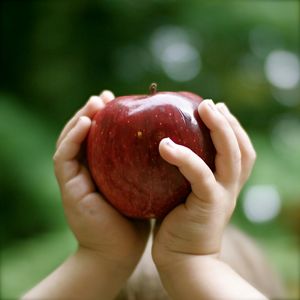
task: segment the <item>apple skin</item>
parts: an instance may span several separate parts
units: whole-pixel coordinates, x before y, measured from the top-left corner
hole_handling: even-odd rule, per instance
[[[123,214],[129,217],[141,219],[162,218],[175,207],[185,201],[191,190],[190,184],[180,172],[178,168],[168,163],[161,158],[158,149],[160,141],[166,137],[171,138],[174,142],[188,147],[203,159],[214,172],[215,149],[212,142],[209,131],[200,118],[197,109],[202,99],[199,95],[188,92],[155,92],[150,95],[139,95],[119,97],[107,104],[105,108],[96,113],[93,119],[87,142],[87,156],[89,168],[95,183],[99,190],[114,207]]]

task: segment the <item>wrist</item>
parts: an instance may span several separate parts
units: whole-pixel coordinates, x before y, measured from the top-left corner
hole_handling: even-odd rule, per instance
[[[263,295],[235,272],[230,266],[220,260],[217,255],[211,255],[199,256],[187,255],[186,257],[174,262],[174,266],[168,265],[158,269],[163,285],[169,295],[172,299],[199,299],[266,299],[264,295]],[[180,273],[180,281],[177,280]]]
[[[100,292],[98,294],[103,296],[103,299],[113,299],[117,296],[128,279],[133,271],[135,266],[130,264],[121,264],[117,261],[102,253],[85,247],[79,246],[77,250],[72,257],[76,263],[79,270],[79,265],[81,270],[85,269],[85,277],[87,281],[93,281],[97,282],[97,285]]]
[[[206,297],[203,287],[203,282],[207,282],[206,278],[207,274],[210,274],[211,270],[217,268],[218,254],[198,256],[200,255],[179,254],[174,254],[170,259],[169,263],[164,263],[156,266],[163,285],[169,296],[173,299],[181,299],[211,299]],[[178,281],[178,276],[180,276],[180,281]],[[170,263],[171,259],[174,263]]]
[[[124,277],[129,277],[135,267],[136,263],[131,260],[121,261],[120,260],[100,251],[92,249],[79,245],[77,250],[74,255],[76,259],[88,261],[94,264],[95,268],[99,268],[107,270],[108,272],[112,272],[115,276]]]
[[[163,255],[153,258],[155,264],[157,269],[161,276],[168,276],[173,274],[177,274],[181,272],[185,273],[189,272],[193,273],[195,269],[200,269],[204,267],[208,264],[221,261],[219,259],[219,253],[216,253],[204,255],[183,254],[181,253],[168,253],[168,255]]]
[[[47,299],[51,294],[51,299],[100,299],[98,298],[109,300],[115,299],[118,294],[125,283],[130,274],[130,269],[118,268],[116,264],[105,258],[95,251],[83,247],[79,247],[76,252],[72,255],[52,273],[24,296],[23,299]]]
[[[157,243],[153,245],[152,252],[152,257],[155,264],[158,270],[165,271],[171,271],[171,272],[175,269],[183,267],[187,264],[192,264],[197,261],[198,262],[205,261],[211,259],[218,259],[220,255],[219,247],[215,247],[215,251],[203,251],[201,252],[197,249],[185,249],[186,251],[181,251],[184,249],[170,249],[165,245]]]

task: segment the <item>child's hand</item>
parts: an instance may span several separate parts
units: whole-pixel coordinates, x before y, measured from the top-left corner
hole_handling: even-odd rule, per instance
[[[107,102],[114,98],[113,93],[106,91],[99,96],[92,96],[85,106],[78,111],[66,125],[61,134],[57,142],[57,148],[54,158],[55,172],[60,188],[62,196],[63,204],[68,222],[79,243],[79,248],[94,255],[99,256],[109,262],[117,265],[119,269],[126,268],[133,269],[138,261],[142,253],[148,237],[150,227],[148,222],[131,221],[124,217],[119,213],[107,202],[103,198],[96,190],[88,170],[84,164],[83,145],[91,125],[91,119],[97,111],[103,108]]]
[[[192,190],[185,203],[178,206],[166,216],[161,225],[156,227],[156,235],[153,243],[152,254],[163,284],[171,299],[267,299],[262,294],[241,277],[228,265],[219,259],[223,231],[231,216],[240,190],[250,174],[256,155],[249,138],[236,119],[223,103],[215,104],[210,100],[204,100],[199,106],[198,110],[201,118],[209,129],[217,152],[215,161],[216,169],[214,174],[200,157],[187,148],[173,143],[170,139],[162,139],[159,147],[160,153],[164,159],[178,168],[191,184]]]
[[[106,103],[114,98],[112,92],[106,91],[99,96],[92,96],[84,107],[80,109],[66,125],[57,142],[57,148],[54,158],[55,172],[60,188],[66,217],[79,245],[78,250],[53,272],[32,289],[24,295],[22,299],[48,299],[51,295],[51,299],[100,299],[115,299],[136,265],[144,249],[150,230],[149,222],[130,221],[117,212],[96,190],[87,168],[84,163],[84,149],[83,145],[92,123],[91,119],[98,110],[103,109]]]
[[[174,255],[184,258],[188,255],[219,255],[223,231],[233,212],[239,192],[245,182],[249,176],[256,157],[255,152],[248,136],[239,123],[223,103],[214,104],[211,100],[204,100],[199,106],[199,115],[210,131],[217,153],[215,161],[216,169],[214,174],[202,159],[186,147],[175,144],[170,139],[162,139],[159,148],[161,156],[168,162],[178,167],[181,172],[191,183],[192,191],[185,203],[177,207],[167,215],[157,230],[153,248],[153,258],[158,265],[164,265],[173,264]]]

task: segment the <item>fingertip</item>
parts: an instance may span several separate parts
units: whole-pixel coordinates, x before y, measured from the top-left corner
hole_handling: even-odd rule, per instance
[[[162,139],[159,144],[159,151],[162,158],[168,161],[171,159],[172,154],[174,154],[174,150],[176,150],[176,148],[177,144],[176,144],[168,137],[163,139]]]
[[[198,107],[198,113],[201,119],[204,123],[210,130],[212,129],[211,126],[217,118],[221,115],[216,107],[216,106],[213,100],[211,99],[204,99],[200,104]]]
[[[103,90],[100,95],[100,98],[105,102],[103,103],[107,103],[109,102],[115,98],[115,95],[109,90]]]
[[[220,102],[216,104],[217,109],[223,114],[226,115],[228,115],[230,112],[227,106],[224,102]]]
[[[92,114],[94,113],[98,110],[103,108],[105,103],[104,103],[103,99],[102,99],[98,96],[91,96],[88,101],[87,104],[87,108],[88,112],[92,113]]]
[[[94,95],[90,97],[88,101],[89,104],[99,103],[100,102],[101,103],[102,102],[99,96],[96,96]]]
[[[177,145],[168,137],[167,138],[163,138],[160,142],[160,147],[165,147],[171,149],[175,149],[173,148]]]
[[[202,100],[202,103],[214,103],[214,101],[210,98],[206,98]]]
[[[221,103],[217,103],[216,106],[218,110],[225,118],[229,123],[233,130],[236,125],[242,126],[241,125],[239,121],[231,112],[227,106],[224,102],[219,102]]]
[[[198,112],[200,116],[203,115],[211,114],[213,112],[217,111],[214,101],[211,99],[205,99],[199,104],[198,108]]]
[[[91,119],[89,117],[85,116],[80,116],[79,119],[79,123],[89,125],[91,124]]]

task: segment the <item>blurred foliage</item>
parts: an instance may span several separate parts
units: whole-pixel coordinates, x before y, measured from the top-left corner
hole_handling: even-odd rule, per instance
[[[56,138],[65,122],[87,99],[90,95],[99,93],[103,89],[111,89],[117,95],[147,93],[149,84],[153,81],[158,82],[160,90],[189,90],[208,98],[225,101],[249,132],[258,153],[258,160],[252,176],[247,185],[270,184],[276,186],[281,198],[281,210],[277,217],[265,223],[253,223],[246,218],[242,206],[243,194],[234,216],[234,222],[261,241],[270,257],[282,274],[293,297],[297,295],[299,272],[297,268],[299,245],[296,240],[299,233],[300,194],[299,175],[300,171],[299,118],[300,114],[299,83],[293,87],[283,89],[271,82],[266,71],[266,62],[272,51],[283,50],[299,56],[299,1],[207,1],[189,0],[183,1],[165,0],[141,1],[135,0],[61,1],[1,1],[1,53],[0,130],[1,238],[3,265],[1,277],[4,296],[14,298],[41,278],[57,265],[71,250],[74,243],[66,229],[59,193],[52,170],[52,157]],[[173,39],[180,38],[179,42],[188,41],[187,53],[194,56],[199,70],[188,80],[175,80],[171,72],[176,72],[155,51]],[[169,59],[179,59],[182,53],[173,54]]]

